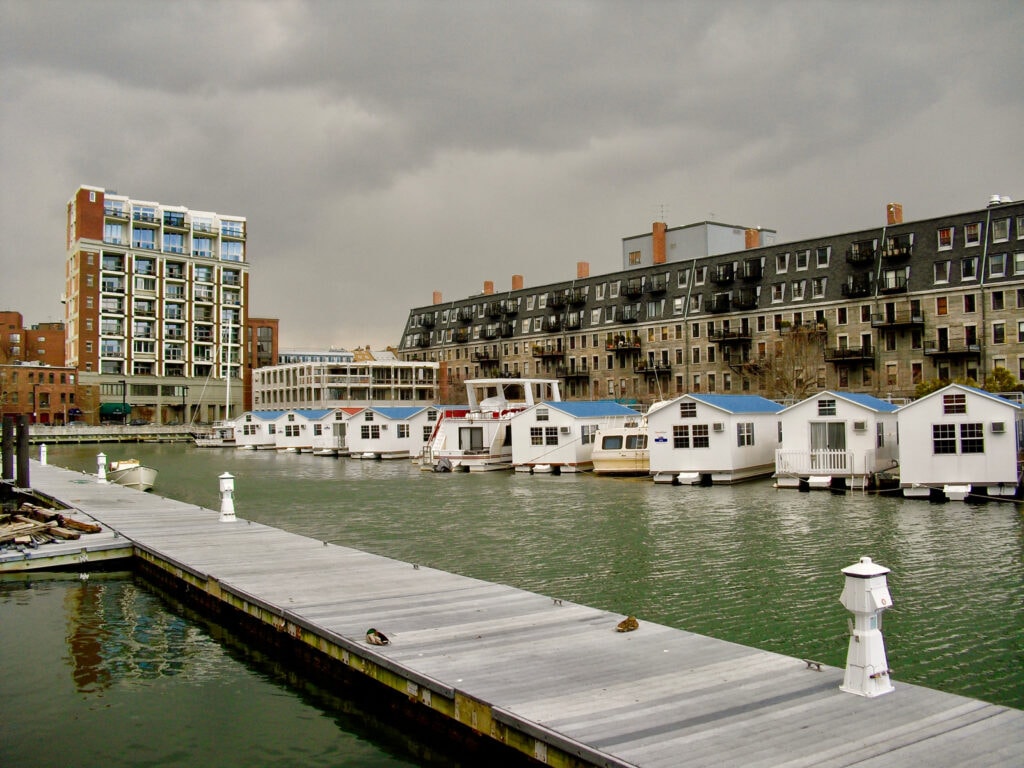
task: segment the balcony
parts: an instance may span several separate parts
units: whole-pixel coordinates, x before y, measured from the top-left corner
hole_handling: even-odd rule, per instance
[[[872,283],[870,274],[861,276],[850,276],[847,280],[841,287],[841,295],[845,298],[857,298],[870,296],[872,292]]]
[[[627,323],[635,323],[640,320],[641,310],[641,304],[628,304],[622,306],[621,321]]]
[[[733,283],[735,279],[735,272],[732,264],[721,264],[712,268],[710,274],[710,281],[716,285],[728,285]]]
[[[834,347],[826,348],[824,355],[824,360],[829,363],[855,365],[866,363],[873,363],[874,359],[874,350],[870,345],[855,347]]]
[[[913,248],[912,237],[908,234],[895,236],[888,238],[886,245],[882,252],[882,258],[887,261],[904,261],[911,258]]]
[[[852,244],[846,251],[846,262],[854,266],[861,267],[869,266],[873,264],[875,260],[876,253],[874,245],[874,241],[860,241]]]
[[[436,323],[434,314],[430,313],[416,317],[416,324],[424,328],[434,328]]]
[[[919,310],[905,309],[870,315],[871,327],[876,328],[920,327],[924,325],[924,320],[923,313]]]
[[[582,288],[575,287],[568,290],[567,295],[567,299],[570,306],[577,307],[585,305],[587,300],[587,294]]]
[[[749,355],[749,350],[742,348],[732,350],[726,349],[723,357],[723,361],[729,368],[735,372],[745,374],[756,374],[762,371],[767,364],[768,359],[766,355],[757,355],[753,356]]]
[[[468,343],[470,334],[468,328],[460,328],[454,330],[453,337],[453,343]]]
[[[463,323],[471,323],[473,320],[473,313],[471,307],[462,307],[457,310],[456,317],[457,321]]]
[[[504,313],[503,304],[501,300],[496,300],[487,303],[485,309],[486,315],[490,318],[494,319],[501,318]]]
[[[743,262],[741,280],[748,281],[757,281],[761,279],[763,275],[763,269],[760,259],[748,259]]]
[[[104,205],[104,217],[127,220],[129,217],[125,209],[121,206]]]
[[[660,275],[652,275],[647,278],[647,292],[654,296],[663,295],[666,291],[666,282],[664,276]]]
[[[563,326],[563,321],[560,315],[547,315],[542,319],[541,328],[543,332],[557,332],[562,330]]]
[[[590,370],[585,366],[577,367],[560,364],[556,366],[555,373],[556,377],[568,380],[588,380],[590,377]]]
[[[711,335],[711,339],[714,343],[722,345],[743,344],[751,342],[752,335],[749,329],[742,328],[737,330],[717,330]]]
[[[499,324],[500,332],[500,336],[503,338],[509,338],[515,335],[515,323],[503,323]]]
[[[758,295],[756,289],[747,287],[739,290],[733,295],[732,304],[736,309],[753,309],[757,307],[758,303]]]
[[[416,334],[414,343],[416,347],[423,348],[428,348],[431,344],[430,334]]]
[[[496,364],[499,360],[499,356],[496,350],[483,349],[485,350],[473,352],[473,360],[478,363],[483,364]]]
[[[165,227],[169,227],[181,229],[185,229],[187,227],[183,213],[164,212],[163,219],[163,223]]]
[[[670,376],[672,372],[672,367],[670,363],[662,361],[638,361],[634,367],[634,373],[649,377]]]
[[[499,324],[492,323],[485,326],[482,332],[482,337],[487,340],[493,340],[498,338],[500,334],[499,331]]]
[[[643,295],[644,291],[643,286],[643,278],[639,277],[635,277],[627,280],[623,290],[624,295],[629,298],[637,298]]]
[[[883,274],[879,287],[879,293],[886,294],[905,293],[907,290],[907,279],[905,275],[901,275]]]
[[[791,324],[784,322],[779,329],[780,334],[802,334],[811,337],[822,338],[827,336],[827,325],[826,321],[823,320],[810,323]]]
[[[980,345],[974,340],[952,339],[933,339],[925,341],[923,351],[926,356],[949,358],[976,358],[980,356]]]
[[[583,319],[583,312],[568,312],[565,317],[565,321],[564,325],[566,330],[578,330],[582,327]]]
[[[532,356],[536,358],[549,359],[559,359],[564,358],[565,352],[562,348],[552,345],[534,345],[532,348]]]
[[[607,334],[605,346],[607,351],[613,351],[625,354],[634,354],[639,352],[641,348],[641,339],[639,334]]]
[[[519,304],[518,300],[510,299],[506,299],[501,302],[503,314],[507,316],[514,316],[518,314],[519,308]]]
[[[707,308],[710,313],[721,313],[728,312],[731,307],[731,300],[729,294],[725,293],[720,294],[715,294],[712,298]]]

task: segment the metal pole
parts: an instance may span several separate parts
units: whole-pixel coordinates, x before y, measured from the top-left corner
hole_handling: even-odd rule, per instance
[[[15,417],[11,415],[5,415],[2,419],[2,443],[0,443],[0,451],[2,451],[2,479],[6,481],[13,481],[14,477],[15,451]]]
[[[30,464],[29,447],[29,415],[21,413],[18,417],[16,440],[17,444],[16,477],[16,486],[24,489],[31,488],[29,468]]]
[[[121,387],[122,391],[122,425],[127,424],[128,420],[127,416],[126,395],[126,380],[120,380]]]

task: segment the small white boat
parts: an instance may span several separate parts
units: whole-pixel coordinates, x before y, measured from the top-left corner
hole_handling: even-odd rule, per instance
[[[208,448],[217,447],[235,447],[236,444],[233,424],[218,424],[213,427],[211,434],[204,436],[198,436],[194,438],[196,447]]]
[[[649,450],[647,444],[646,424],[634,424],[630,426],[614,427],[607,430],[598,430],[592,455],[593,470],[595,474],[645,476],[649,474]]]
[[[112,462],[106,474],[106,479],[111,482],[142,491],[149,491],[153,488],[158,474],[157,470],[143,465],[136,459],[121,460]]]

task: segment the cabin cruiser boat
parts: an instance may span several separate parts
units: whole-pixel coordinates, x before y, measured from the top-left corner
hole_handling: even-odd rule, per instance
[[[222,423],[214,425],[210,434],[202,436],[198,436],[194,438],[196,447],[235,447],[234,423]]]
[[[560,382],[556,379],[487,378],[466,380],[468,406],[443,407],[425,448],[421,462],[421,468],[440,472],[449,471],[466,471],[475,472],[512,469],[512,453],[511,418],[537,403],[561,401]]]
[[[602,475],[648,476],[650,466],[650,454],[648,444],[648,430],[647,415],[665,405],[668,401],[658,401],[650,406],[645,415],[638,414],[637,421],[630,421],[621,426],[599,428],[595,435],[595,441],[592,453],[593,473]]]

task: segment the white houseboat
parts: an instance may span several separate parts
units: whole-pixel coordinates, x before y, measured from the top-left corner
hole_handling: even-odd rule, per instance
[[[755,395],[710,394],[685,394],[648,415],[650,472],[655,482],[690,485],[726,484],[772,474],[775,469],[775,452],[778,446],[777,414],[783,409],[780,404]]]
[[[901,443],[900,460],[900,483],[904,496],[938,499],[963,500],[969,494],[994,497],[1015,496],[1021,483],[1021,460],[1024,449],[1024,408],[997,395],[969,386],[951,384],[898,409],[897,416]]]
[[[599,429],[608,429],[624,425],[628,421],[635,421],[638,415],[635,410],[611,400],[598,401],[568,401],[539,403],[512,417],[512,460],[514,469],[519,472],[556,474],[589,470],[592,466],[592,454],[596,435]]]
[[[826,391],[814,395],[778,412],[779,444],[775,457],[775,476],[778,487],[831,488],[864,488],[874,482],[878,473],[892,471],[896,468],[898,454],[896,405],[866,394]]]
[[[437,407],[411,406],[376,406],[363,409],[349,420],[350,432],[347,439],[349,455],[356,458],[381,459],[416,458],[421,456],[426,442],[438,417]]]
[[[347,438],[350,418],[357,413],[361,412],[363,408],[351,407],[333,408],[332,415],[321,423],[319,431],[317,429],[318,425],[314,423],[314,429],[312,441],[312,454],[319,456],[347,456],[349,452]]]
[[[440,415],[425,447],[421,462],[422,468],[438,471],[485,471],[510,469],[512,465],[512,447],[511,420],[514,415],[543,401],[561,402],[559,379],[488,378],[484,379],[471,379],[466,381],[468,406],[440,407]]]
[[[297,452],[312,452],[315,435],[323,433],[325,425],[329,426],[334,419],[335,409],[288,409],[273,421],[274,431],[274,446],[277,450]]]
[[[276,420],[286,413],[286,411],[278,410],[257,411],[245,412],[235,420],[235,446],[240,449],[248,450],[259,449],[276,449]]]

